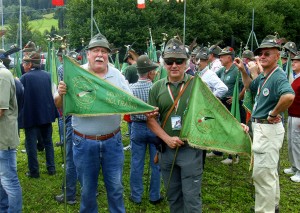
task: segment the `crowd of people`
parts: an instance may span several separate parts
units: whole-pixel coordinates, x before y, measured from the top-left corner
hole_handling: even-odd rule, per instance
[[[229,46],[222,49],[216,44],[209,47],[197,47],[189,52],[184,44],[177,38],[173,38],[168,41],[159,59],[160,63],[153,62],[146,53],[140,56],[132,49],[128,50],[124,59],[129,65],[122,73],[109,62],[110,45],[105,36],[99,33],[91,39],[86,49],[87,63],[79,66],[128,93],[155,107],[154,111],[148,113],[129,115],[128,125],[130,141],[129,148],[124,148],[122,143],[121,126],[122,115],[88,116],[67,116],[63,121],[62,116],[64,95],[68,94],[68,86],[64,81],[62,64],[58,68],[59,83],[54,93],[50,73],[42,69],[40,53],[36,49],[34,42],[29,41],[23,50],[24,56],[22,61],[23,75],[17,80],[8,69],[9,60],[1,49],[0,56],[0,187],[0,212],[22,212],[22,189],[18,179],[16,153],[19,143],[19,129],[24,129],[28,168],[26,175],[30,178],[40,178],[39,163],[37,157],[38,141],[45,151],[48,175],[55,175],[56,171],[52,135],[52,124],[56,119],[60,119],[59,125],[61,140],[59,144],[66,143],[66,182],[62,182],[62,192],[54,198],[59,203],[66,202],[71,205],[76,203],[76,186],[78,180],[81,188],[80,212],[92,213],[99,212],[97,202],[99,174],[102,174],[106,190],[109,212],[125,212],[122,178],[124,159],[124,151],[131,150],[130,189],[130,201],[137,205],[141,204],[144,189],[143,179],[146,151],[149,150],[151,174],[149,193],[149,202],[155,205],[166,199],[171,213],[184,213],[202,212],[201,185],[206,157],[224,156],[224,153],[214,150],[208,153],[204,150],[194,148],[179,138],[184,116],[195,78],[200,77],[207,85],[216,98],[231,112],[235,83],[239,82],[239,98],[241,125],[246,133],[251,128],[253,160],[253,181],[255,189],[255,205],[252,211],[260,213],[279,212],[280,194],[278,169],[279,159],[279,152],[282,146],[285,132],[285,122],[287,122],[288,154],[291,167],[284,169],[284,173],[289,174],[292,182],[300,183],[300,55],[294,42],[288,42],[282,46],[277,41],[276,36],[268,35],[254,52],[247,49],[238,57],[235,50]],[[239,155],[227,155],[221,162],[225,164],[239,163]],[[252,107],[245,110],[243,102],[246,93],[250,94],[253,103]],[[57,56],[63,65],[62,55],[66,54],[76,61],[77,53],[58,51]],[[155,82],[156,70],[166,69],[167,76]],[[165,197],[161,193],[161,177],[166,189]],[[290,74],[286,63],[293,64]],[[284,114],[287,110],[289,119],[284,120]],[[64,121],[66,128],[66,134],[62,133]]]

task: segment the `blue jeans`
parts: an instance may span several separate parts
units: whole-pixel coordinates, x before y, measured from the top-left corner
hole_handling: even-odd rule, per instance
[[[67,116],[65,121],[66,129],[66,151],[65,149],[66,157],[66,196],[67,200],[75,200],[76,195],[76,191],[77,175],[76,168],[74,164],[73,157],[73,144],[72,140],[73,130],[71,123],[71,116]],[[64,184],[65,182],[63,180],[62,191],[64,194]]]
[[[54,154],[54,150],[52,140],[52,124],[50,123],[48,124],[47,124],[36,126],[29,128],[25,128],[25,145],[28,158],[28,164],[29,172],[32,174],[39,174],[39,166],[37,156],[37,139],[39,132],[39,130],[42,137],[44,143],[46,155],[46,162],[47,170],[50,172],[55,170]]]
[[[22,191],[19,180],[17,174],[16,152],[15,148],[10,150],[0,150],[0,212],[3,213],[17,213],[22,212]]]
[[[101,167],[107,193],[107,197],[109,209],[109,212],[118,213],[124,213],[125,211],[123,196],[122,174],[123,170],[124,159],[123,146],[121,138],[121,134],[120,132],[111,138],[106,140],[92,140],[83,138],[77,135],[73,134],[73,157],[77,172],[79,181],[81,185],[81,196],[80,213],[98,213],[96,195],[98,183],[98,178]]]
[[[62,144],[64,140],[64,136],[63,121],[63,117],[59,117],[58,120],[58,125],[59,135],[60,141]],[[67,121],[67,118],[66,119]]]
[[[151,170],[151,178],[150,183],[149,198],[152,202],[160,199],[160,170],[159,166],[154,164],[153,160],[156,153],[156,149],[154,143],[152,142],[156,139],[156,135],[147,128],[147,123],[132,122],[131,131],[131,138],[132,144],[131,151],[131,163],[130,178],[131,198],[136,202],[141,202],[143,193],[143,177],[145,160],[145,156],[148,143],[149,145],[150,162]]]

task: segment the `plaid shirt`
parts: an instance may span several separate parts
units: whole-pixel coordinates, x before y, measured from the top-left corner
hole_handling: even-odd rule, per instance
[[[129,85],[131,90],[132,90],[134,96],[142,100],[147,103],[148,101],[148,97],[150,88],[152,87],[152,83],[149,79],[147,80],[140,80],[139,78],[138,82]],[[135,115],[131,115],[131,119],[133,122],[136,121],[146,121],[146,116],[141,114],[137,114]]]

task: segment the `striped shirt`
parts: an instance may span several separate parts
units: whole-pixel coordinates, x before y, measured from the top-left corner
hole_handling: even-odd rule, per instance
[[[134,96],[142,100],[147,103],[148,101],[148,97],[150,88],[152,87],[152,83],[150,79],[144,80],[139,79],[138,82],[134,83],[135,84],[130,84],[129,86],[132,91]],[[141,114],[137,114],[135,115],[131,115],[131,119],[133,122],[146,121],[146,116]]]

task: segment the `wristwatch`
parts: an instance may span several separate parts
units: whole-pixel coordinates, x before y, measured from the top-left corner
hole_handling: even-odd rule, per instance
[[[272,118],[276,118],[277,116],[276,114],[275,116],[271,114],[272,112],[271,110],[268,114],[268,116]]]

